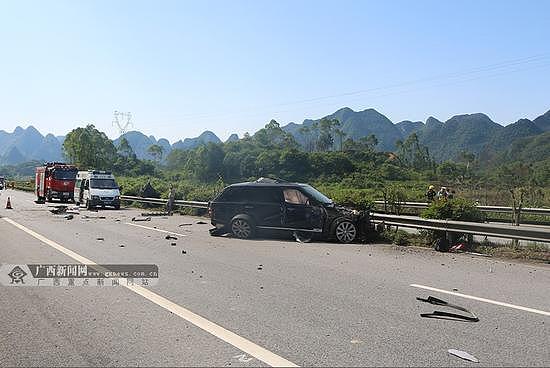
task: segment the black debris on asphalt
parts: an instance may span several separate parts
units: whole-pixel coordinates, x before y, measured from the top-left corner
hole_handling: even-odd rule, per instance
[[[106,217],[104,216],[93,216],[83,215],[82,218],[85,219],[106,219]]]
[[[180,227],[186,226],[190,226],[193,224],[189,223],[184,223],[177,225]]]
[[[170,215],[166,212],[152,212],[148,213],[143,213],[140,215],[146,217],[153,216],[166,216]]]
[[[133,222],[146,221],[151,221],[151,218],[149,217],[133,217],[132,220]]]
[[[51,213],[54,214],[64,214],[67,210],[68,206],[56,206],[55,208],[50,210]]]
[[[126,247],[122,244],[120,244],[119,247]]]
[[[182,254],[186,254],[188,253],[184,250],[182,250]],[[194,271],[191,272],[194,273]]]
[[[104,238],[103,237],[99,237],[95,239],[99,241],[104,241]]]
[[[259,270],[263,270],[263,265],[260,264],[257,268]]]
[[[174,242],[173,243],[172,241],[171,246],[175,246],[178,244]]]
[[[449,320],[460,321],[475,322],[479,322],[479,318],[472,312],[465,308],[460,306],[451,304],[443,300],[430,296],[426,299],[424,299],[419,297],[415,298],[419,301],[427,303],[434,305],[441,306],[457,310],[465,313],[470,315],[467,315],[442,311],[437,310],[431,313],[426,313],[420,314],[421,317],[426,318],[442,319]]]
[[[168,240],[178,240],[178,238],[172,235],[166,235],[165,239]]]
[[[63,217],[68,220],[71,220],[75,217],[71,214],[69,214]]]

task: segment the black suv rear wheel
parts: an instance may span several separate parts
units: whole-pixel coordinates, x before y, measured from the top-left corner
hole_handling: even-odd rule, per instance
[[[231,226],[231,231],[234,236],[241,239],[249,239],[253,237],[254,233],[254,227],[252,223],[248,220],[244,218],[237,218],[232,221]]]

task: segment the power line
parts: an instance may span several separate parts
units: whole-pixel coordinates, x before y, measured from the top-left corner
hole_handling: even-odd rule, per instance
[[[303,104],[310,104],[314,102],[332,99],[342,97],[348,97],[386,90],[390,90],[413,85],[424,84],[441,80],[451,80],[450,84],[454,84],[454,78],[461,82],[463,78],[473,75],[480,75],[467,80],[474,80],[481,79],[486,77],[485,73],[501,70],[500,75],[517,72],[516,68],[512,70],[507,70],[521,65],[537,63],[549,59],[549,54],[536,54],[528,57],[513,59],[507,61],[485,65],[469,69],[465,71],[442,74],[422,78],[414,80],[365,89],[305,99],[292,101],[276,104],[252,107],[248,109],[242,109],[238,111],[232,111],[220,112],[209,114],[189,114],[178,117],[181,119],[199,119],[218,118],[228,116],[232,116],[255,115],[268,112],[277,113],[277,111],[265,110],[270,108]],[[391,92],[387,94],[383,94],[383,96],[394,94]],[[525,71],[530,69],[521,69]],[[398,94],[403,92],[394,92]],[[489,77],[495,76],[490,74]]]

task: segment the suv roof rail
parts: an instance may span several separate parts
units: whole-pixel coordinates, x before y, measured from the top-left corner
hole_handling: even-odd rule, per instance
[[[261,177],[254,182],[259,183],[267,183],[271,184],[276,183],[287,183],[289,182],[282,179],[276,178],[263,177]]]

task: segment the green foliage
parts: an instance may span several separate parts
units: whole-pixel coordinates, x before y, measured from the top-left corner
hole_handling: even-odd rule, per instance
[[[478,209],[474,203],[468,200],[460,198],[456,199],[448,200],[437,200],[431,203],[429,207],[423,211],[421,215],[423,218],[434,219],[442,219],[459,221],[480,222],[485,222],[485,215]]]
[[[63,144],[64,151],[70,162],[75,164],[81,169],[111,169],[115,160],[117,155],[117,151],[111,140],[107,137],[105,133],[99,131],[92,125],[88,125],[84,128],[77,128],[68,133]]]
[[[404,142],[400,141],[396,141],[397,150],[397,154],[400,161],[404,166],[420,170],[433,168],[434,162],[430,155],[427,147],[420,144],[418,137],[416,133],[413,133],[408,136]]]
[[[147,152],[153,156],[156,161],[162,161],[163,154],[164,152],[164,148],[161,146],[157,144],[152,144],[154,145],[149,146],[147,150]]]

